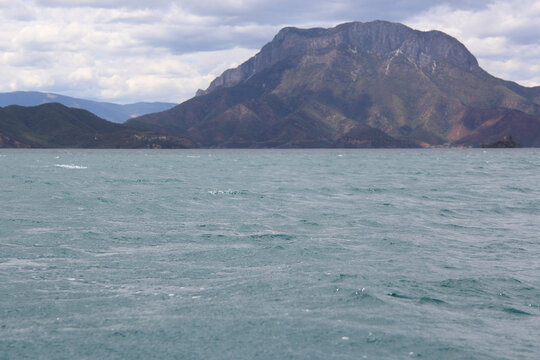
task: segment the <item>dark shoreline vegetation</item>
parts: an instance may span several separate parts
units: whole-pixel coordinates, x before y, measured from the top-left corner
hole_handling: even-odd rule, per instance
[[[521,148],[522,146],[514,141],[512,137],[512,135],[507,135],[509,136],[505,136],[503,139],[490,143],[486,144],[482,144],[481,148]]]
[[[158,135],[149,131],[138,130],[134,127],[121,124],[117,124],[104,120],[85,110],[70,108],[57,103],[52,103],[31,107],[25,107],[14,105],[0,109],[1,126],[0,131],[0,147],[11,148],[190,148],[197,147],[190,140],[177,136]]]
[[[9,148],[315,148],[410,148],[453,147],[540,147],[540,87],[527,88],[492,76],[479,67],[477,59],[457,40],[439,31],[421,32],[393,22],[376,21],[368,23],[346,23],[330,29],[312,29],[284,28],[256,55],[235,69],[229,69],[211,83],[208,89],[198,91],[196,96],[168,110],[131,119],[122,124],[111,123],[87,111],[53,103],[30,107],[13,105],[0,108],[0,147]],[[511,133],[511,141],[504,140]]]

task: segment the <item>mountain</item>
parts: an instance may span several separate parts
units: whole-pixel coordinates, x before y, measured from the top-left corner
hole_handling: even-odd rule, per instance
[[[81,99],[50,93],[33,92],[17,91],[18,92],[0,93],[0,108],[11,105],[30,106],[35,106],[53,102],[60,103],[68,107],[85,109],[104,119],[118,123],[122,123],[129,119],[146,114],[164,111],[178,105],[173,103],[157,102],[141,102],[123,105],[112,103],[94,101]]]
[[[125,125],[113,123],[100,118],[85,110],[67,107],[57,103],[51,103],[32,107],[25,107],[16,105],[0,108],[0,148],[4,147],[27,148],[33,147],[44,148],[189,148],[197,146],[188,139],[182,137],[157,135],[149,131],[142,131]]]
[[[199,91],[197,96],[167,111],[147,115],[127,121],[160,133],[187,136],[203,147],[395,147],[474,146],[496,141],[510,134],[522,146],[540,146],[540,87],[528,88],[492,76],[479,67],[477,60],[458,40],[439,31],[421,32],[397,23],[377,21],[368,23],[352,22],[328,29],[317,28],[313,29],[284,28],[253,57],[238,67],[226,71],[212,82],[208,89]]]

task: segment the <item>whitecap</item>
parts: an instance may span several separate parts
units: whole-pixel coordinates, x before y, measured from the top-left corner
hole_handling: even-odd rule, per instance
[[[89,167],[77,165],[71,164],[55,164],[56,167],[64,168],[69,169],[86,169]]]
[[[38,228],[32,228],[24,230],[25,233],[30,234],[44,234],[53,232],[58,229],[51,227],[40,227],[42,228],[36,227]]]
[[[238,191],[234,191],[230,189],[226,189],[228,190],[209,190],[208,193],[212,195],[234,195],[238,194]]]
[[[2,268],[17,267],[42,267],[46,265],[39,263],[26,259],[17,259],[13,258],[3,262],[0,262],[0,269]]]

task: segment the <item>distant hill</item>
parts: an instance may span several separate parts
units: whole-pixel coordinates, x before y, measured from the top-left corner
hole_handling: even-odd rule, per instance
[[[480,68],[476,59],[458,40],[438,31],[420,32],[401,24],[377,21],[368,23],[352,22],[328,29],[317,28],[313,29],[284,28],[260,52],[237,68],[227,70],[212,82],[208,89],[199,91],[198,96],[164,112],[151,114],[127,121],[160,133],[187,136],[203,147],[394,147],[475,146],[496,141],[510,134],[522,146],[540,146],[540,87],[529,88],[494,77]]]
[[[60,103],[68,107],[85,109],[104,119],[118,123],[122,123],[132,118],[146,114],[164,111],[178,105],[173,103],[157,102],[141,102],[123,105],[105,102],[99,102],[81,99],[50,93],[33,92],[17,91],[18,92],[0,93],[0,108],[11,105],[30,106],[35,106],[53,102]]]
[[[16,105],[0,108],[0,148],[4,147],[27,148],[31,147],[44,148],[189,148],[197,146],[188,139],[182,137],[157,135],[149,131],[142,131],[125,125],[113,123],[100,118],[85,110],[67,107],[57,103],[51,103],[32,107],[25,107]]]

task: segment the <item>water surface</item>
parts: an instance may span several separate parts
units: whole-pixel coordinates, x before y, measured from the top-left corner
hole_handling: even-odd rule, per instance
[[[234,150],[145,151],[123,150],[0,150],[0,358],[69,359],[73,358],[246,359],[540,359],[540,151],[535,149],[487,150],[451,150]]]

